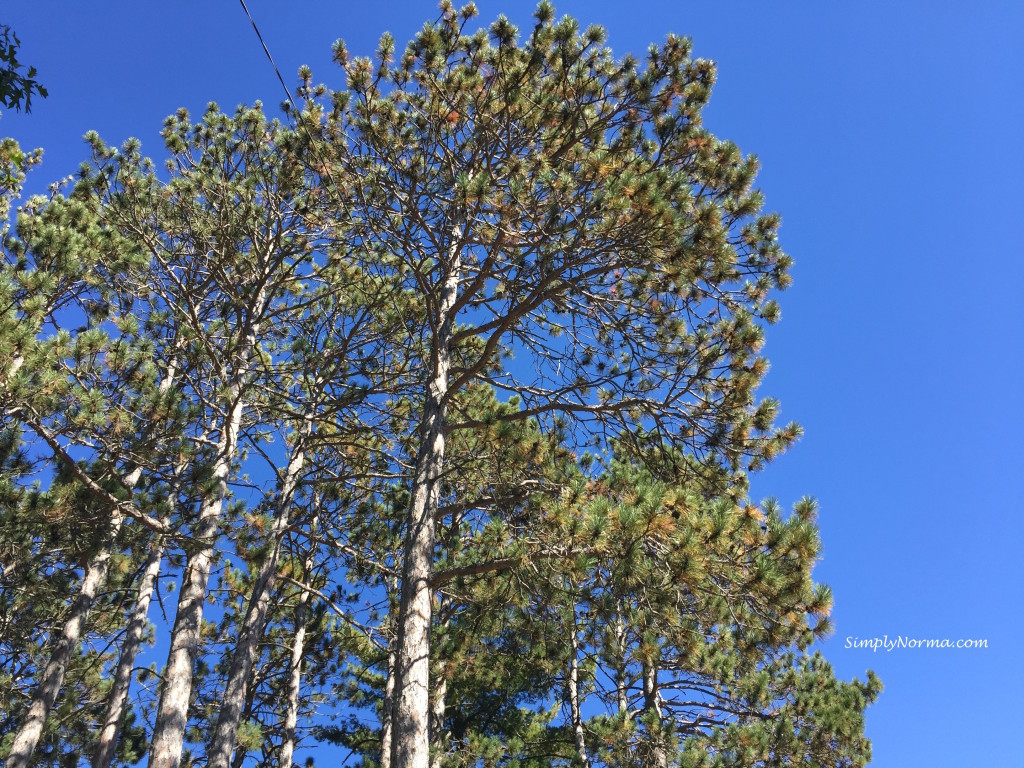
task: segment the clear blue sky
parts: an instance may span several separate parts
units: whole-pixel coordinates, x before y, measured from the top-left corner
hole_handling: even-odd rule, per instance
[[[1020,227],[1024,217],[1024,4],[1009,2],[787,2],[556,2],[557,10],[607,26],[616,53],[640,52],[670,31],[693,37],[697,54],[719,62],[719,78],[706,119],[712,130],[762,158],[768,206],[783,213],[783,245],[796,259],[795,286],[782,297],[783,323],[769,331],[767,353],[774,365],[763,392],[781,398],[784,418],[802,422],[806,438],[755,481],[755,492],[790,503],[807,492],[819,497],[825,550],[816,575],[835,589],[837,631],[823,649],[845,679],[874,667],[887,688],[867,719],[878,767],[1024,766],[1019,738],[1024,640],[1021,593],[1024,586],[1024,460],[1021,380],[1024,376],[1024,272]],[[12,24],[23,41],[22,60],[35,65],[50,94],[29,116],[4,112],[0,132],[47,152],[33,189],[74,171],[86,154],[81,135],[94,128],[110,143],[137,135],[150,153],[159,153],[161,120],[181,105],[198,112],[212,99],[226,108],[259,98],[272,107],[282,100],[282,91],[238,2],[36,2],[5,3],[0,21]],[[372,53],[378,33],[389,29],[401,44],[436,11],[433,2],[250,1],[250,7],[289,86],[300,63],[310,64],[317,79],[341,86],[339,71],[329,63],[330,43],[344,36],[352,52]],[[886,636],[988,639],[987,650],[858,650],[846,648],[846,637]],[[484,0],[479,5],[484,22],[503,12],[525,25],[534,3]]]

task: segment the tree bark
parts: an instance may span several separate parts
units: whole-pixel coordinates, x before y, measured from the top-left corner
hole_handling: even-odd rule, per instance
[[[124,518],[116,511],[106,541],[89,562],[79,593],[71,607],[70,614],[55,643],[49,659],[42,672],[26,718],[16,735],[5,768],[30,768],[33,753],[39,742],[49,713],[61,689],[67,666],[80,642],[87,618],[96,595],[106,579],[111,553],[111,544],[119,531]]]
[[[207,588],[223,504],[228,492],[228,479],[231,463],[236,453],[243,409],[243,404],[237,386],[232,393],[234,402],[223,426],[213,476],[216,484],[213,492],[202,504],[195,533],[195,548],[188,558],[179,597],[150,749],[148,768],[178,768],[182,753],[193,680],[193,668],[201,643],[201,627]]]
[[[258,685],[251,685],[248,690],[244,704],[241,719],[243,722],[249,719],[253,716],[254,701]],[[241,750],[235,750],[231,763],[231,768],[242,768],[249,753]]]
[[[396,638],[392,638],[389,642],[383,707],[381,721],[382,735],[381,758],[380,762],[381,768],[391,768],[393,729],[393,715],[396,681],[396,669],[397,663]]]
[[[96,595],[106,580],[113,546],[124,522],[124,513],[114,508],[105,541],[88,562],[79,593],[72,605],[69,617],[61,631],[39,680],[26,718],[16,735],[5,768],[28,768],[43,731],[45,723],[62,687],[67,666],[79,645]],[[176,378],[176,367],[172,359],[167,373],[157,389],[160,395],[167,394]],[[123,485],[132,490],[141,478],[143,469],[138,465],[124,478]],[[15,359],[14,371],[21,367],[24,358]]]
[[[579,684],[579,641],[574,618],[571,639],[571,653],[568,665],[567,695],[569,699],[571,723],[578,760],[582,766],[590,766],[585,740],[585,732],[582,719]]]
[[[614,623],[615,651],[615,675],[617,706],[620,714],[628,712],[628,695],[626,681],[626,625],[621,613],[621,603],[617,608]]]
[[[658,724],[656,731],[649,733],[652,741],[650,746],[652,757],[652,765],[656,768],[667,768],[667,751],[662,730],[663,726],[662,712],[659,697],[657,678],[657,666],[644,664],[643,671],[644,706],[645,713],[649,718],[652,712]]]
[[[92,768],[109,768],[114,757],[120,733],[121,724],[130,688],[135,662],[148,619],[148,612],[161,566],[164,550],[162,537],[156,539],[151,545],[141,579],[135,605],[131,614],[109,694],[106,714],[92,762]]]
[[[408,518],[400,607],[398,673],[394,719],[394,768],[429,768],[429,722],[430,710],[429,681],[430,629],[432,614],[430,580],[433,565],[435,526],[434,516],[437,500],[437,482],[443,463],[445,442],[443,433],[444,407],[442,402],[446,372],[431,382],[424,411],[424,437],[413,485],[413,492]]]
[[[263,636],[283,540],[290,519],[289,512],[292,500],[305,460],[304,444],[312,429],[312,418],[305,418],[301,428],[296,449],[291,458],[283,478],[276,505],[274,524],[271,533],[273,544],[270,552],[261,565],[253,586],[231,660],[214,735],[207,751],[207,768],[228,768],[238,732],[250,674],[256,655],[258,645]]]
[[[295,633],[292,644],[283,733],[279,761],[279,768],[292,768],[297,726],[302,677],[302,667],[305,651],[305,641],[310,603],[313,595],[310,590],[302,589],[295,615]],[[304,574],[307,584],[313,571],[316,545],[311,543],[304,564]],[[310,538],[314,538],[319,522],[318,511],[310,522]],[[316,510],[318,502],[314,499],[313,505]]]
[[[446,747],[444,739],[445,735],[444,727],[446,712],[447,678],[440,677],[434,683],[434,690],[431,703],[430,724],[430,741],[434,748],[434,755],[431,762],[432,768],[440,768]]]
[[[12,359],[8,368],[3,377],[5,384],[9,382],[11,378],[13,378],[23,366],[25,361],[24,355],[18,354]]]
[[[454,327],[453,309],[457,298],[461,268],[459,255],[461,230],[456,227],[449,255],[449,269],[443,284],[433,347],[433,370],[425,393],[419,447],[406,522],[405,542],[399,617],[396,702],[395,701],[392,768],[430,768],[429,746],[430,694],[430,634],[432,606],[430,581],[434,566],[435,518],[438,500],[438,483],[444,464],[450,353],[449,347]]]
[[[304,656],[308,605],[311,599],[311,592],[303,591],[299,598],[299,604],[296,610],[295,622],[296,628],[292,644],[283,734],[280,752],[280,768],[292,768],[296,735],[302,672],[302,663]]]
[[[433,682],[433,690],[430,707],[430,739],[433,755],[431,764],[432,768],[440,768],[448,746],[445,728],[447,687],[448,681],[446,666],[442,661],[434,665]],[[436,625],[447,627],[450,617],[450,612],[453,600],[448,594],[442,594],[438,602]],[[457,542],[461,526],[459,519],[456,515],[452,523],[451,540]]]

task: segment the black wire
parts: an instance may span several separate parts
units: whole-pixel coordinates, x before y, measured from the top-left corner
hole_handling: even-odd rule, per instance
[[[309,130],[302,122],[300,112],[264,40],[256,23],[248,9],[244,0],[239,1],[253,28],[262,46],[267,58],[271,64],[292,108],[297,127],[305,132],[310,142],[310,147],[313,153],[320,161],[323,168],[321,172],[325,176],[328,183],[323,188],[325,192],[334,191],[337,197],[338,204],[348,212],[349,202],[342,197],[339,187],[333,177],[330,166],[321,153],[320,148]]]
[[[278,79],[282,86],[292,107],[297,111],[297,106],[294,101],[290,91],[285,82],[265,42],[255,21],[249,11],[244,0],[239,0],[262,46],[264,51],[276,74]]]
[[[324,165],[324,172],[330,185],[336,187],[332,175],[313,138],[309,131],[301,122],[298,108],[264,40],[256,23],[248,9],[244,0],[239,0],[241,5],[253,28],[273,69],[287,96],[288,101],[293,109],[293,114],[297,121],[296,125],[304,130],[311,143],[311,148]]]

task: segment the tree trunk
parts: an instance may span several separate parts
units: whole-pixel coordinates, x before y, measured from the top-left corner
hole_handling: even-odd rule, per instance
[[[228,492],[228,476],[237,448],[243,405],[238,389],[234,388],[234,404],[224,423],[213,474],[216,484],[214,491],[202,504],[195,533],[195,547],[188,559],[183,577],[159,701],[149,755],[149,768],[177,768],[181,758],[193,680],[193,668],[201,643],[201,627],[207,588],[223,504]]]
[[[247,721],[253,716],[254,701],[258,686],[254,680],[254,684],[249,686],[248,691],[241,716],[241,721]],[[235,750],[231,763],[231,768],[242,768],[246,760],[248,753],[242,750]]]
[[[429,750],[430,690],[430,633],[432,606],[430,580],[433,572],[438,482],[444,464],[450,353],[449,346],[454,326],[453,308],[457,297],[461,270],[459,255],[461,232],[457,227],[449,255],[450,267],[444,281],[438,316],[438,326],[433,345],[433,371],[425,394],[418,452],[406,525],[399,618],[396,703],[394,713],[393,768],[430,768]]]
[[[311,594],[307,591],[303,591],[299,598],[299,604],[296,610],[295,622],[296,628],[292,644],[283,735],[280,753],[280,768],[292,768],[296,734],[302,673],[302,662],[304,657],[307,615]]]
[[[4,383],[8,383],[18,372],[24,364],[25,360],[23,354],[19,354],[12,359],[8,368],[3,377]]]
[[[124,522],[124,515],[116,508],[112,513],[109,530],[101,547],[89,560],[79,593],[72,605],[70,614],[54,646],[50,657],[42,672],[26,718],[16,735],[5,768],[28,768],[33,753],[41,737],[46,720],[62,687],[67,666],[79,645],[96,595],[106,579],[112,547]],[[162,395],[168,392],[176,378],[176,367],[173,359],[157,391]],[[132,490],[142,477],[142,466],[137,466],[124,479],[123,485]],[[24,358],[20,357],[13,362],[11,375],[21,367]]]
[[[111,553],[111,545],[119,531],[124,518],[116,511],[106,541],[89,562],[79,593],[72,605],[69,617],[55,643],[49,659],[42,672],[26,718],[16,735],[5,768],[30,768],[33,753],[39,742],[49,713],[61,689],[67,666],[80,642],[88,616],[96,595],[106,579]]]
[[[430,730],[430,739],[434,749],[434,756],[431,763],[432,768],[440,768],[446,748],[444,724],[445,726],[446,707],[447,681],[446,677],[441,677],[434,682],[434,691],[431,703]]]
[[[626,680],[626,625],[621,613],[621,603],[617,608],[614,623],[615,649],[615,675],[617,706],[620,715],[628,711],[628,694]]]
[[[656,730],[649,731],[652,742],[650,746],[653,768],[667,768],[667,751],[664,738],[662,713],[659,698],[657,678],[657,666],[644,664],[643,671],[644,705],[645,715],[650,718],[652,713],[658,724]]]
[[[280,751],[279,768],[292,768],[296,734],[302,676],[302,664],[304,657],[309,605],[312,599],[312,592],[304,589],[300,594],[295,616],[295,633],[292,644],[283,734]],[[314,554],[316,545],[311,543],[304,565],[304,573],[307,583],[314,568]],[[318,528],[318,514],[314,514],[310,527],[311,539]],[[314,510],[318,504],[314,499]]]
[[[271,535],[273,543],[271,551],[261,565],[250,596],[231,660],[214,735],[207,751],[207,768],[228,768],[234,748],[251,671],[259,643],[263,636],[283,540],[289,521],[291,503],[305,460],[304,442],[312,430],[312,418],[306,418],[303,423],[296,448],[289,463],[279,491]]]
[[[567,694],[569,699],[571,723],[578,760],[582,766],[590,766],[585,740],[585,734],[581,711],[579,680],[579,640],[575,625],[575,617],[574,617],[571,640],[571,653],[568,666]]]
[[[131,614],[109,694],[106,714],[92,762],[92,768],[109,768],[114,757],[120,733],[121,724],[132,679],[135,662],[148,619],[148,611],[162,563],[164,544],[161,536],[152,543],[139,585],[138,595]]]
[[[430,703],[429,689],[430,645],[429,641],[432,611],[430,582],[434,555],[435,513],[437,502],[437,480],[442,468],[444,452],[444,406],[442,400],[446,375],[432,381],[424,410],[424,437],[418,460],[408,518],[400,608],[399,630],[398,677],[394,717],[394,768],[429,768],[429,733]]]
[[[384,698],[381,722],[382,735],[381,758],[380,762],[381,768],[391,768],[392,746],[393,715],[396,681],[396,673],[397,657],[396,648],[397,638],[392,638],[389,642]]]
[[[434,665],[433,691],[430,708],[430,739],[433,755],[431,768],[440,768],[448,745],[447,741],[449,734],[445,732],[446,703],[448,676],[446,666],[442,661]],[[453,600],[449,595],[443,594],[438,601],[436,626],[447,628],[451,617],[450,612]],[[452,520],[451,541],[458,541],[462,523],[457,516]]]

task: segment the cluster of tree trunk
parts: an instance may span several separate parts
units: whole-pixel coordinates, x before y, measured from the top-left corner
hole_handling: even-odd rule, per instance
[[[672,36],[642,63],[612,57],[598,28],[584,30],[543,3],[527,36],[502,19],[471,35],[472,10],[447,4],[398,57],[387,35],[373,60],[334,51],[348,85],[332,92],[302,73],[301,104],[281,121],[269,120],[258,105],[227,114],[213,104],[197,122],[182,110],[164,124],[167,171],[158,171],[133,140],[115,150],[91,135],[91,162],[71,189],[25,206],[6,244],[0,299],[0,751],[7,768],[147,763],[150,768],[292,766],[302,746],[338,744],[359,764],[404,768],[483,765],[864,765],[870,754],[862,712],[879,691],[877,680],[842,682],[809,646],[828,626],[830,594],[810,577],[819,549],[813,501],[800,501],[791,513],[747,499],[747,477],[797,439],[799,429],[774,426],[776,403],[755,396],[767,366],[759,351],[791,262],[777,244],[778,217],[761,212],[755,161],[707,132],[699,121],[715,71]],[[35,156],[1,145],[6,207]]]

